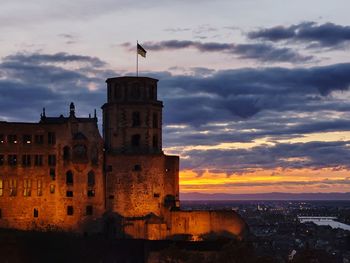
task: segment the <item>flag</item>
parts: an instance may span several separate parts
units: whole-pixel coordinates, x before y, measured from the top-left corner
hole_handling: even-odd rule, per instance
[[[146,53],[147,53],[145,49],[140,45],[137,43],[137,54],[141,55],[142,57],[146,57]]]

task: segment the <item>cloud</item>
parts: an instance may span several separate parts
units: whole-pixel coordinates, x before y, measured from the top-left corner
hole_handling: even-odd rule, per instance
[[[174,50],[190,48],[194,48],[201,52],[220,52],[234,55],[242,59],[252,59],[264,62],[277,62],[298,63],[302,63],[310,61],[314,59],[312,56],[304,56],[289,48],[279,48],[272,45],[263,43],[241,44],[211,42],[205,42],[185,40],[167,40],[169,41],[153,42],[146,42],[142,45],[148,50],[155,51]],[[124,43],[121,45],[130,49],[131,45],[130,43]]]
[[[251,39],[259,39],[273,41],[286,41],[305,42],[308,46],[313,47],[328,47],[326,48],[335,47],[340,47],[349,44],[350,38],[350,26],[345,26],[339,25],[332,23],[318,24],[314,22],[305,22],[287,27],[283,26],[278,26],[269,28],[265,28],[255,31],[248,33],[248,37]]]

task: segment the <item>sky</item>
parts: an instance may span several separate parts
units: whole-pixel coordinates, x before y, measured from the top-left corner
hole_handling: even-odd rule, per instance
[[[139,57],[139,74],[159,79],[158,98],[164,102],[163,143],[165,153],[180,155],[180,192],[224,193],[309,192],[348,192],[350,183],[350,52],[350,4],[348,0],[299,0],[289,1],[267,0],[176,0],[121,1],[117,0],[33,0],[29,1],[11,0],[0,0],[0,121],[38,121],[43,106],[49,116],[67,115],[70,102],[74,101],[79,116],[86,116],[96,108],[101,117],[101,106],[106,100],[105,78],[136,74],[136,40],[147,50],[146,58]]]

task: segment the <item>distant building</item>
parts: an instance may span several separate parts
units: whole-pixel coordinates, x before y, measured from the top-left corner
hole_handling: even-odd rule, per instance
[[[98,132],[96,112],[94,117],[84,118],[75,117],[75,104],[71,103],[69,116],[47,117],[44,109],[39,123],[0,122],[0,227],[5,228],[48,230],[59,230],[77,232],[103,232],[113,237],[153,239],[169,239],[184,235],[195,241],[206,235],[230,234],[242,238],[246,224],[239,215],[232,211],[181,211],[179,197],[179,156],[166,156],[162,150],[162,102],[157,100],[157,80],[145,77],[120,77],[107,79],[108,100],[103,106],[103,140]]]

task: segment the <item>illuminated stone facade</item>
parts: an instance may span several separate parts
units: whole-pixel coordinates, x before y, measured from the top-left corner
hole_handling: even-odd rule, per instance
[[[99,134],[96,116],[87,118],[79,118],[75,116],[74,104],[71,104],[69,117],[47,117],[43,111],[40,123],[20,123],[0,122],[0,227],[23,229],[34,229],[43,230],[56,229],[77,232],[103,232],[112,237],[154,239],[166,239],[184,235],[196,240],[207,234],[229,233],[239,237],[244,236],[245,224],[238,214],[231,211],[181,211],[179,199],[179,156],[166,156],[162,150],[162,102],[157,100],[157,80],[144,77],[121,77],[107,79],[108,100],[103,106],[103,140]]]

